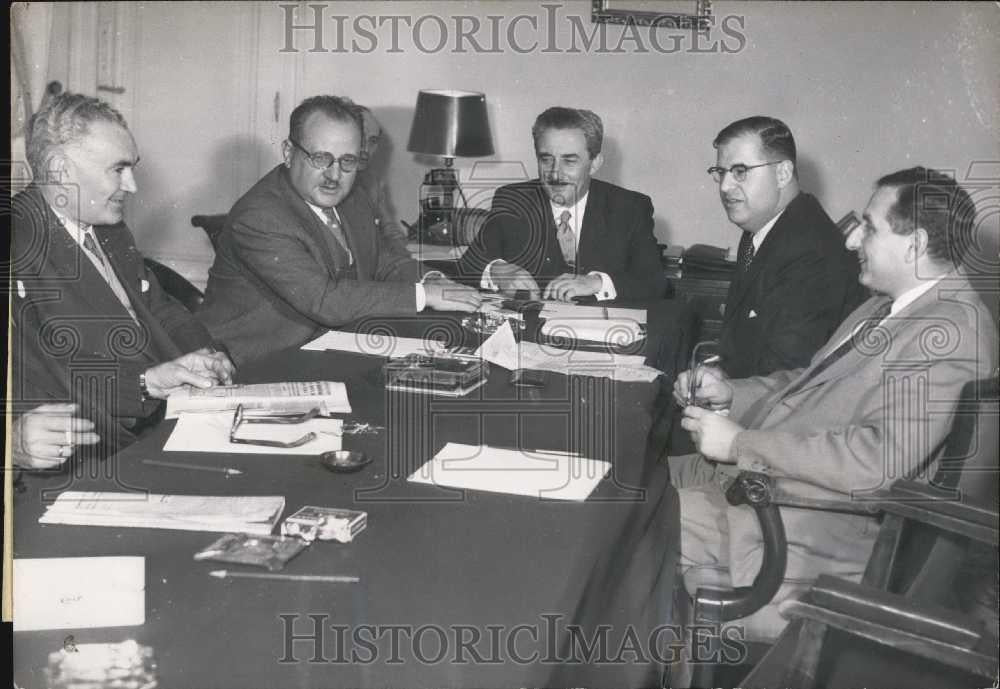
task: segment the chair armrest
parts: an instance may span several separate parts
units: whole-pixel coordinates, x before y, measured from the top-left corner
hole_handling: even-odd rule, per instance
[[[917,603],[914,599],[828,575],[820,575],[808,594],[810,601],[829,610],[906,632],[968,649],[974,648],[981,638],[981,630],[968,627],[966,623],[966,615],[938,606]]]
[[[772,485],[772,502],[780,506],[827,511],[869,515],[877,514],[881,508],[875,501],[862,501],[846,499],[840,500],[804,497],[790,494],[779,486]]]
[[[946,531],[964,535],[982,542],[998,545],[998,512],[995,506],[986,506],[960,501],[954,492],[944,491],[927,484],[908,480],[899,481],[888,490],[880,494],[875,502],[877,508],[885,512],[926,523]]]

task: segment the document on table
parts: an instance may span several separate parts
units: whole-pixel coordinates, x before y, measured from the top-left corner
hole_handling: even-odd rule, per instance
[[[166,419],[172,419],[184,412],[216,412],[236,409],[238,405],[250,410],[268,410],[276,412],[306,411],[318,406],[324,414],[341,413],[351,413],[351,407],[347,394],[346,386],[341,382],[323,381],[306,382],[286,382],[240,385],[223,385],[210,388],[186,388],[170,395],[167,400]]]
[[[586,458],[560,451],[504,449],[480,445],[448,443],[437,455],[419,468],[407,479],[411,482],[465,489],[571,501],[584,501],[612,467],[609,462]]]
[[[145,624],[145,561],[143,557],[112,556],[98,557],[22,558],[13,560],[13,631],[133,626]]]
[[[270,440],[292,442],[311,432],[315,435],[313,439],[297,447],[282,448],[230,442],[230,432],[233,422],[234,414],[230,412],[212,413],[181,414],[163,449],[167,451],[287,455],[317,455],[323,452],[342,449],[343,420],[339,418],[314,418],[302,423],[292,424],[242,424],[239,430],[238,438]]]
[[[644,364],[644,357],[635,355],[624,355],[607,352],[560,349],[552,346],[526,342],[516,343],[510,324],[506,323],[481,345],[476,354],[486,360],[509,370],[524,368],[550,371],[564,374],[610,378],[622,382],[650,382],[656,379],[662,372]]]
[[[630,321],[642,325],[647,323],[647,309],[641,309],[618,307],[609,307],[590,305],[579,305],[572,303],[553,301],[544,301],[539,316],[546,319],[593,319]]]
[[[547,318],[541,328],[541,334],[547,337],[555,339],[566,339],[599,342],[614,346],[623,347],[631,345],[644,337],[644,332],[641,324],[632,319],[622,319],[614,318],[604,319],[564,317]]]
[[[439,245],[433,245],[417,243],[409,243],[405,246],[413,258],[420,261],[435,260],[456,260],[460,259],[468,248],[468,245],[451,246]]]
[[[421,354],[428,355],[441,351],[445,348],[439,341],[400,337],[382,333],[357,333],[331,330],[300,347],[304,351],[318,351],[331,350],[351,352],[383,357],[400,357],[412,354]]]
[[[270,534],[284,510],[285,500],[283,496],[235,496],[174,495],[100,491],[64,491],[39,519],[40,524],[55,524],[172,529],[179,530]]]

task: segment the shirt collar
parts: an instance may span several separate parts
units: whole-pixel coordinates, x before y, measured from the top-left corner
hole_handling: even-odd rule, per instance
[[[561,206],[556,204],[550,200],[550,204],[554,218],[558,224],[561,214],[565,211],[569,211],[571,215],[569,222],[573,227],[580,227],[585,210],[588,197],[589,197],[589,189],[573,206]]]
[[[755,253],[759,250],[766,236],[776,223],[785,210],[783,209],[777,214],[757,232],[753,233],[751,237]]]
[[[324,208],[315,205],[308,201],[305,201],[307,205],[325,225],[328,221]],[[340,221],[340,217],[339,213],[335,207],[330,207],[338,221]]]
[[[57,210],[53,208],[53,212],[61,224],[75,241],[82,246],[85,233],[92,230],[92,226],[77,222]]]
[[[940,282],[944,275],[942,275],[930,280],[923,281],[916,286],[909,289],[893,301],[890,312],[890,316],[894,316],[899,312],[911,304],[928,291]]]

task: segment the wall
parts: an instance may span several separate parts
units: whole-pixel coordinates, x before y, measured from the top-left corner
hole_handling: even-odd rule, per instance
[[[615,53],[623,28],[607,27],[605,50],[582,48],[582,37],[592,31],[588,2],[339,2],[322,5],[323,37],[317,53],[313,30],[294,31],[292,52],[279,52],[286,41],[284,3],[136,3],[132,69],[135,73],[130,115],[143,158],[139,171],[141,193],[129,212],[143,250],[176,261],[200,282],[211,256],[207,243],[187,224],[192,213],[226,210],[257,176],[277,162],[289,110],[302,97],[321,92],[340,93],[374,108],[389,140],[379,156],[401,217],[414,220],[422,173],[436,163],[404,151],[418,88],[479,89],[487,94],[498,160],[521,162],[535,174],[529,129],[534,116],[551,103],[592,108],[605,118],[607,164],[598,176],[651,195],[656,209],[657,234],[661,242],[689,245],[697,241],[735,247],[738,235],[722,213],[715,186],[704,170],[715,161],[710,142],[721,127],[738,117],[765,112],[787,121],[799,142],[802,187],[817,194],[833,217],[865,205],[872,181],[882,173],[919,163],[955,171],[959,179],[984,186],[983,227],[995,245],[998,232],[995,191],[1000,174],[1000,41],[1000,12],[995,3],[712,3],[717,24],[706,41],[694,44],[686,31],[679,51],[664,55],[651,44],[648,29],[641,29]],[[488,52],[476,52],[467,39],[457,53],[458,28],[469,30],[475,20],[482,26],[472,35]],[[312,24],[313,12],[300,2],[296,23]],[[670,30],[659,29],[660,46],[671,48]],[[442,21],[448,46],[435,52]],[[467,177],[473,161],[457,161]],[[360,50],[337,51],[354,40]],[[536,41],[537,49],[518,52]]]

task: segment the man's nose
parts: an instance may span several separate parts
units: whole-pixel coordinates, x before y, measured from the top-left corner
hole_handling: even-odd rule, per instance
[[[732,172],[727,170],[723,172],[719,183],[720,191],[727,192],[737,187],[738,185]]]
[[[122,171],[120,186],[121,190],[131,193],[136,193],[138,189],[133,170],[131,168],[127,168]]]
[[[329,180],[335,181],[339,180],[342,175],[342,173],[339,160],[335,162],[327,168],[324,172],[324,177]]]
[[[848,250],[855,251],[859,250],[861,246],[861,226],[856,226],[846,235],[845,245]]]

